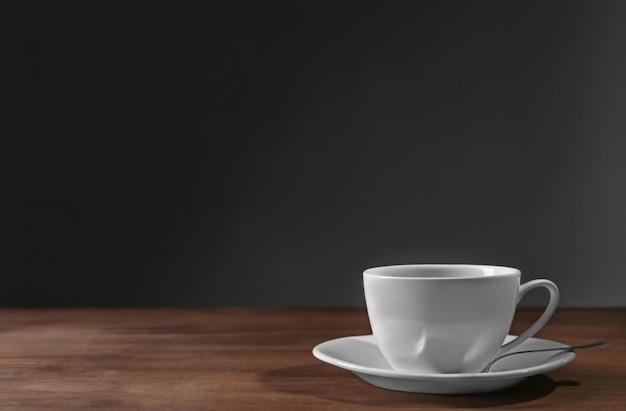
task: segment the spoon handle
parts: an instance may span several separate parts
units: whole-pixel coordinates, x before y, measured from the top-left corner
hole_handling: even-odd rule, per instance
[[[493,365],[498,361],[504,358],[514,355],[519,354],[539,352],[558,351],[572,351],[576,349],[589,348],[606,344],[610,341],[607,338],[579,345],[559,347],[540,349],[520,351],[513,352],[502,355],[496,358],[489,362],[481,372],[488,372]]]

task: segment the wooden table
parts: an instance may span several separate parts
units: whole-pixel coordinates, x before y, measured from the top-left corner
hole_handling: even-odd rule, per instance
[[[602,347],[579,351],[576,359],[568,365],[544,375],[535,376],[510,389],[489,394],[450,396],[405,393],[386,390],[369,385],[349,372],[318,361],[310,352],[316,344],[337,337],[370,333],[366,312],[362,309],[241,309],[124,309],[0,310],[0,410],[33,410],[139,409],[144,410],[296,410],[409,409],[432,410],[495,407],[506,409],[597,410],[626,409],[626,309],[561,309],[538,336],[571,344],[577,344],[604,337],[611,339],[611,344]],[[511,333],[519,332],[539,314],[537,310],[521,310],[517,316]]]

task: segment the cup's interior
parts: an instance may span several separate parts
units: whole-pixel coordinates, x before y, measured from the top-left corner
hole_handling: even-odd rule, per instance
[[[371,268],[365,271],[366,274],[388,277],[415,278],[461,278],[484,277],[499,275],[515,274],[518,270],[513,268],[500,266],[473,265],[451,264],[430,264],[428,265],[405,265],[387,266]]]

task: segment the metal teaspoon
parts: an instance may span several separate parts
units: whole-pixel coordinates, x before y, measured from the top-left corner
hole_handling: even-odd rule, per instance
[[[575,349],[590,348],[606,344],[610,341],[607,339],[603,339],[580,345],[559,347],[543,349],[539,349],[522,351],[513,352],[501,355],[490,361],[481,372],[482,373],[490,372],[490,368],[498,361],[506,357],[518,354],[539,352],[558,351],[574,351]]]

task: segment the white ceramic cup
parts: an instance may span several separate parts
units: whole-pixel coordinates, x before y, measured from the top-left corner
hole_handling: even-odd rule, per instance
[[[516,268],[482,265],[435,264],[431,265],[401,265],[370,268],[363,272],[364,289],[368,314],[373,334],[383,355],[396,371],[408,373],[479,373],[491,359],[513,349],[532,336],[546,324],[557,308],[559,297],[558,287],[552,282],[544,279],[530,281],[520,286],[521,272]],[[544,312],[533,325],[509,343],[502,345],[509,331],[517,304],[526,292],[537,287],[544,287],[550,292],[550,300]]]

